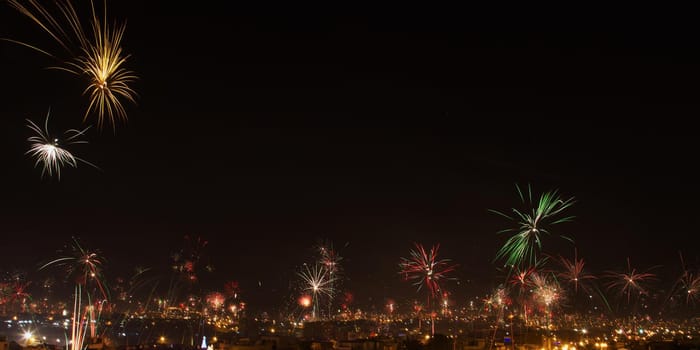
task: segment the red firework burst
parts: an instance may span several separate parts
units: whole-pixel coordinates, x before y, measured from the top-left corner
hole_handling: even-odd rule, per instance
[[[224,294],[225,294],[227,298],[236,299],[240,293],[239,281],[229,281],[224,284]]]
[[[641,295],[647,294],[647,290],[644,285],[651,280],[655,279],[657,275],[646,272],[637,272],[636,268],[631,268],[630,259],[627,257],[627,271],[622,273],[612,271],[608,271],[606,275],[610,280],[607,284],[608,290],[613,289],[617,289],[617,292],[621,295],[626,295],[628,304],[630,300],[633,292]]]
[[[400,272],[406,281],[411,280],[419,291],[424,288],[428,290],[428,304],[432,297],[439,296],[442,289],[440,284],[444,280],[448,280],[455,279],[448,276],[448,274],[456,270],[457,264],[451,264],[449,259],[438,259],[439,244],[435,245],[428,251],[420,244],[414,243],[416,249],[410,251],[410,258],[401,258],[400,266]]]
[[[562,280],[574,287],[574,293],[577,293],[580,285],[585,292],[589,293],[588,287],[585,283],[591,279],[596,279],[596,277],[584,271],[585,263],[583,259],[578,259],[577,254],[577,250],[575,250],[575,255],[573,260],[568,259],[561,256],[560,255],[558,260],[563,270],[557,276]]]

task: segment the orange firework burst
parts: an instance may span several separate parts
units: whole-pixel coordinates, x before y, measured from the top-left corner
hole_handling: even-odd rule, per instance
[[[311,304],[311,296],[307,295],[302,295],[298,300],[299,305],[303,306],[304,308],[308,308]]]
[[[214,309],[217,310],[221,308],[224,304],[225,300],[225,298],[223,294],[219,292],[213,292],[209,294],[208,294],[206,299],[208,304]]]

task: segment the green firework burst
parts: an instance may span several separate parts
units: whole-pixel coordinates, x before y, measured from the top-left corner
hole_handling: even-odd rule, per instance
[[[504,217],[516,223],[517,227],[505,229],[498,232],[512,234],[498,251],[495,260],[505,259],[505,265],[512,267],[521,266],[525,264],[533,265],[537,264],[538,254],[542,249],[542,237],[551,234],[549,227],[561,223],[571,221],[573,216],[560,217],[564,211],[575,203],[574,198],[562,199],[557,190],[549,191],[542,194],[537,201],[533,201],[533,196],[530,184],[525,194],[516,183],[516,188],[521,202],[529,208],[522,210],[511,208],[511,215],[495,210],[488,211]],[[563,235],[559,236],[573,243],[573,238]]]

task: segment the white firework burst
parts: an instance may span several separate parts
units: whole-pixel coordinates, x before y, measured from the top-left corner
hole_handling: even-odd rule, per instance
[[[48,129],[48,122],[50,113],[50,109],[46,117],[43,129],[31,120],[27,119],[27,127],[31,129],[35,134],[27,139],[30,143],[30,149],[24,154],[28,154],[35,159],[35,167],[41,164],[42,168],[42,178],[46,173],[50,176],[55,176],[60,180],[61,167],[69,166],[76,168],[79,161],[83,162],[94,167],[94,165],[75,156],[62,145],[86,143],[88,142],[80,139],[90,127],[88,127],[82,130],[72,129],[65,131],[63,141],[56,137],[52,137]]]
[[[314,319],[318,316],[319,306],[319,299],[322,295],[331,299],[335,294],[335,289],[332,287],[336,279],[330,272],[328,269],[321,265],[315,264],[311,267],[304,263],[304,269],[297,274],[303,279],[303,291],[311,293],[312,301],[312,316]]]

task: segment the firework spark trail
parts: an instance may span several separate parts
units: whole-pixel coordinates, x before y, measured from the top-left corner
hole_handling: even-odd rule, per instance
[[[509,282],[513,287],[517,287],[518,294],[516,299],[523,309],[523,314],[526,325],[528,321],[528,310],[529,308],[527,294],[531,289],[532,286],[531,275],[538,273],[538,266],[534,266],[523,269],[516,266],[512,271]]]
[[[316,319],[319,308],[320,301],[319,300],[321,296],[325,296],[331,298],[335,295],[336,290],[332,287],[335,279],[323,265],[315,264],[311,267],[304,263],[304,269],[296,274],[301,277],[304,284],[302,288],[304,292],[310,292],[312,299],[312,317]]]
[[[493,348],[498,330],[499,321],[504,317],[504,313],[505,307],[508,302],[506,289],[502,286],[498,286],[500,287],[495,290],[483,300],[484,304],[484,309],[490,312],[495,308],[496,310],[496,321],[494,326],[493,335],[490,342],[489,350]]]
[[[319,262],[328,272],[332,281],[328,287],[334,290],[338,287],[336,282],[340,281],[340,276],[342,271],[342,267],[340,263],[343,259],[333,247],[333,243],[329,241],[319,244],[318,251],[320,255]],[[329,298],[328,303],[328,315],[330,316],[332,312],[333,298]]]
[[[128,297],[132,297],[135,293],[144,287],[149,285],[154,282],[158,283],[161,277],[162,276],[149,276],[148,273],[152,271],[152,268],[138,266],[134,268],[134,273],[129,279],[128,284],[129,288],[125,291]]]
[[[66,145],[77,144],[84,144],[88,142],[80,139],[90,127],[88,127],[82,130],[70,129],[64,132],[65,137],[63,142],[56,138],[52,136],[48,129],[48,122],[50,113],[50,109],[46,117],[43,129],[31,120],[27,119],[27,127],[35,133],[26,140],[30,143],[30,149],[24,153],[29,155],[35,159],[35,167],[42,164],[42,178],[46,173],[50,176],[55,175],[60,180],[61,167],[69,166],[76,168],[79,161],[99,169],[98,167],[91,163],[75,156],[69,151],[63,147],[63,143]]]
[[[416,249],[410,251],[410,258],[401,258],[399,273],[403,275],[405,280],[414,280],[413,285],[417,286],[417,291],[426,288],[428,292],[428,307],[430,307],[430,301],[432,297],[439,296],[441,289],[441,281],[446,280],[454,280],[454,278],[449,277],[448,274],[455,271],[458,265],[450,263],[450,259],[438,259],[439,244],[432,247],[429,252],[420,244],[414,243]]]
[[[164,277],[164,276],[155,273],[153,269],[149,267],[136,266],[134,269],[134,274],[129,278],[125,287],[122,291],[124,296],[123,301],[128,301],[134,299],[136,295],[145,291],[146,295],[144,299],[145,303],[138,302],[134,303],[128,302],[127,305],[129,310],[133,307],[137,309],[149,310],[151,304],[157,289]],[[129,313],[125,313],[126,316]]]
[[[82,350],[87,329],[85,326],[85,320],[87,315],[81,315],[82,289],[80,284],[76,284],[74,294],[75,292],[71,332],[71,338],[66,340],[66,350]]]
[[[499,233],[514,233],[498,251],[495,260],[505,259],[505,265],[513,268],[527,263],[536,266],[538,262],[538,254],[542,249],[542,236],[551,234],[548,227],[554,225],[572,220],[573,216],[554,219],[568,208],[575,204],[574,197],[564,200],[560,198],[557,190],[543,193],[536,204],[533,200],[531,187],[528,185],[527,200],[517,183],[516,188],[522,203],[530,206],[529,211],[521,211],[512,207],[512,216],[496,210],[488,210],[491,212],[516,222],[518,227],[501,230]],[[569,237],[561,235],[565,240],[574,241]]]
[[[91,304],[86,306],[87,319],[89,324],[90,334],[92,338],[97,337],[97,326],[100,322],[101,316],[104,309],[104,304],[108,301],[104,299],[96,302],[96,304]]]
[[[39,269],[41,270],[50,266],[59,266],[66,267],[67,277],[75,280],[75,289],[73,311],[73,319],[71,329],[71,338],[66,340],[66,350],[82,350],[86,333],[90,324],[91,336],[96,336],[96,330],[91,324],[96,320],[92,303],[93,297],[87,287],[89,282],[94,281],[101,295],[103,302],[109,299],[109,293],[103,280],[102,269],[103,260],[96,251],[85,249],[80,245],[77,239],[73,237],[73,243],[70,247],[70,254],[62,256],[43,265]],[[83,285],[86,286],[87,306],[82,312]]]
[[[104,5],[104,14],[101,20],[97,14],[93,1],[90,1],[91,11],[90,26],[92,38],[88,36],[75,9],[69,0],[55,2],[61,15],[56,17],[36,0],[26,0],[27,6],[21,0],[7,0],[10,5],[37,25],[61,46],[71,58],[61,60],[60,66],[48,67],[76,75],[86,77],[89,83],[82,93],[89,96],[89,103],[83,118],[84,122],[93,111],[96,115],[98,128],[102,128],[106,119],[115,129],[117,120],[126,121],[127,115],[122,101],[135,102],[136,92],[129,86],[138,78],[135,73],[123,67],[129,57],[123,53],[121,45],[126,25],[115,25],[113,29],[107,26],[107,18],[106,1]],[[3,39],[35,50],[52,58],[58,59],[56,55],[30,44],[12,39]],[[61,17],[67,29],[60,22]],[[76,44],[78,48],[71,48]]]

